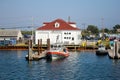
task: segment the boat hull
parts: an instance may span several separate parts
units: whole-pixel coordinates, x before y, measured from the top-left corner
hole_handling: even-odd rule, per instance
[[[96,53],[96,55],[107,55],[108,53],[108,51],[106,50],[97,50]]]
[[[61,52],[47,52],[46,57],[47,60],[52,60],[61,59],[65,58],[69,56],[69,53]]]

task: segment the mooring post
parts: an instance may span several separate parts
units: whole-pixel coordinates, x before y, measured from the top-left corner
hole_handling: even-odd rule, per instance
[[[40,53],[40,42],[38,38],[38,56]]]
[[[29,43],[28,48],[29,46],[28,53],[28,59],[29,61],[33,59],[32,56],[32,54],[31,43],[29,39]]]
[[[32,40],[30,40],[30,48],[32,48]]]
[[[114,57],[117,58],[119,56],[117,55],[118,51],[117,48],[118,50],[117,41],[113,41],[115,42],[114,45],[115,46],[114,49]]]
[[[47,42],[47,50],[50,50],[50,39],[48,37]]]
[[[42,39],[40,39],[40,53],[42,53]]]

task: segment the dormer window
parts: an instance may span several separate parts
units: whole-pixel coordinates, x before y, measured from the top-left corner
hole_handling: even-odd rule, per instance
[[[60,25],[57,21],[55,24],[55,28],[59,28]]]

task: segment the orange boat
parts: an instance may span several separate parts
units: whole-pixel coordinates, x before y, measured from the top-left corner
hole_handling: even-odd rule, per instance
[[[69,56],[69,52],[68,52],[67,48],[60,44],[56,44],[58,43],[51,45],[51,49],[48,51],[47,52],[46,56],[47,60],[61,59],[65,58]]]

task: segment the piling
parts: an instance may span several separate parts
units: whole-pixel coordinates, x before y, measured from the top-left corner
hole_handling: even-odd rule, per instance
[[[40,42],[38,38],[38,55],[40,55]]]
[[[118,57],[117,53],[118,51],[117,48],[118,50],[117,42],[116,40],[114,46],[115,46],[114,51],[114,57],[117,58]]]
[[[32,53],[31,44],[31,40],[29,40],[29,44],[28,55],[28,60],[33,60]]]
[[[50,39],[47,39],[47,50],[50,50]]]
[[[40,39],[40,53],[42,53],[42,39]]]
[[[38,54],[39,56],[41,52],[42,54],[42,39],[39,40],[38,38]]]
[[[30,48],[32,48],[33,47],[32,42],[32,40],[30,40]]]

